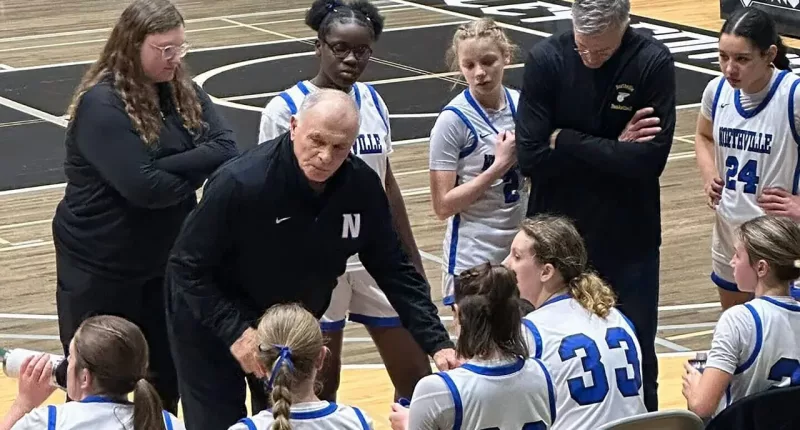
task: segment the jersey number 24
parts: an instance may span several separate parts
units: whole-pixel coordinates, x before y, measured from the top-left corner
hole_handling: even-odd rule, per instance
[[[573,377],[567,381],[570,394],[573,400],[583,406],[600,403],[605,399],[609,391],[609,383],[599,349],[595,341],[583,333],[578,333],[564,338],[561,342],[558,352],[562,361],[576,358],[578,350],[583,349],[586,355],[580,359],[584,371],[590,373],[590,385],[585,384],[582,376]],[[623,340],[627,346],[625,353],[627,364],[633,368],[633,378],[628,378],[627,367],[615,368],[616,384],[617,388],[624,397],[637,396],[642,385],[640,362],[635,344],[630,334],[620,327],[609,327],[606,333],[605,340],[608,347],[612,349],[621,348]]]
[[[744,183],[743,192],[749,194],[755,194],[757,190],[757,186],[760,180],[757,170],[757,161],[753,159],[748,160],[740,169],[740,162],[736,156],[731,155],[727,158],[725,163],[727,168],[725,182],[725,188],[735,191],[736,189],[737,181]]]

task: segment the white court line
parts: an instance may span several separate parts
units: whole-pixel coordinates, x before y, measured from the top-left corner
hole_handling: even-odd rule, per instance
[[[478,17],[447,10],[437,8],[430,6],[414,3],[403,0],[392,0],[393,2],[417,7],[417,8],[471,20],[477,20]],[[517,25],[504,23],[496,20],[496,24],[501,27],[539,36],[545,38],[550,37],[552,34],[523,27]],[[721,72],[711,70],[697,66],[682,63],[675,61],[674,65],[681,68],[715,76],[720,76]]]
[[[24,244],[17,246],[6,247],[0,248],[0,252],[9,252],[18,250],[43,246],[49,245],[53,244],[53,241],[38,241],[40,242],[30,243]]]
[[[420,249],[419,248],[419,252],[421,257],[429,260],[438,264],[443,264],[443,260],[439,257],[430,253],[427,252]]]
[[[670,311],[693,310],[698,309],[721,308],[720,303],[716,302],[710,302],[706,303],[688,304],[682,305],[678,305],[660,306],[658,311]]]
[[[60,188],[64,188],[66,185],[66,183],[57,183],[59,184],[54,184],[32,187],[1,191],[0,192],[0,196],[5,196],[37,191],[41,191]]]
[[[15,339],[38,340],[60,340],[60,337],[55,335],[41,335],[19,334],[0,334],[0,339]]]
[[[5,245],[11,245],[11,242],[8,241],[2,238],[0,238],[0,244]]]
[[[0,319],[19,319],[42,320],[58,320],[58,315],[34,314],[24,314],[4,313],[0,313]]]
[[[49,219],[45,219],[47,220],[40,220],[20,223],[3,225],[0,225],[0,230],[4,230],[25,227],[35,225],[49,223],[53,221]]]
[[[10,108],[60,126],[66,129],[68,122],[64,119],[48,113],[3,97],[0,97],[0,104]]]
[[[680,105],[676,107],[677,110],[688,109],[692,108],[701,107],[702,105],[702,103],[692,103],[690,104]]]
[[[686,352],[691,351],[691,349],[675,343],[658,337],[656,337],[655,342],[656,345],[660,345],[662,346],[678,352]]]
[[[421,170],[403,171],[399,172],[395,172],[393,173],[395,177],[402,176],[414,175],[416,174],[427,173],[430,171],[427,169],[419,169]],[[0,226],[0,229],[2,229],[2,226]]]
[[[709,328],[715,327],[718,324],[714,322],[709,322],[707,323],[692,323],[682,324],[668,325],[658,326],[657,329],[658,330],[664,331],[690,329]]]
[[[7,70],[13,70],[14,68],[10,66],[4,64],[0,64],[0,69]]]

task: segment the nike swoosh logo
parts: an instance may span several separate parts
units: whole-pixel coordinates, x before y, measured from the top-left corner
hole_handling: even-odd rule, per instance
[[[480,135],[480,138],[482,139],[489,136],[490,134],[491,133],[486,133],[488,134]]]
[[[291,218],[292,217],[287,217],[283,218],[276,218],[276,224],[279,224]]]

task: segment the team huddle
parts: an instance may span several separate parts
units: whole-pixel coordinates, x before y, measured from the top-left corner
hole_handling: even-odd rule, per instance
[[[53,369],[46,355],[29,358],[22,366],[19,400],[0,425],[0,430],[106,428],[165,429],[276,430],[373,429],[374,419],[358,405],[336,404],[344,329],[348,320],[368,327],[396,390],[389,421],[393,430],[487,429],[593,429],[657,409],[653,344],[621,306],[618,288],[596,269],[580,223],[565,214],[528,212],[529,187],[536,178],[524,175],[517,157],[518,111],[530,87],[520,90],[504,85],[504,70],[515,61],[519,49],[493,20],[484,17],[458,26],[444,57],[465,88],[443,105],[430,133],[429,164],[431,209],[447,225],[442,240],[442,300],[454,313],[456,344],[422,338],[424,319],[412,320],[412,313],[436,311],[419,290],[404,292],[401,283],[428,284],[403,200],[390,161],[393,151],[390,107],[373,85],[360,81],[383,30],[384,18],[369,0],[315,0],[306,13],[306,23],[317,35],[318,74],[282,91],[263,107],[256,147],[213,173],[195,173],[209,181],[201,201],[179,233],[167,266],[167,309],[172,356],[178,365],[175,385],[149,384],[147,360],[154,355],[152,335],[124,317],[105,315],[83,319],[66,342],[68,404],[37,407],[54,391],[47,385]],[[719,39],[721,76],[708,82],[697,121],[696,155],[709,207],[716,211],[711,248],[711,278],[718,289],[724,312],[717,324],[704,370],[687,364],[682,391],[690,411],[709,421],[738,400],[773,388],[800,385],[800,302],[791,296],[792,285],[800,276],[800,79],[790,71],[785,49],[767,13],[746,7],[726,20]],[[336,191],[354,178],[367,178],[380,195],[376,207],[390,215],[393,233],[362,216],[345,220],[341,238],[372,235],[335,265],[306,270],[338,274],[334,282],[323,281],[331,300],[304,296],[260,309],[208,287],[220,278],[258,286],[258,273],[236,274],[221,265],[242,266],[243,240],[215,233],[207,244],[198,227],[215,223],[214,213],[245,213],[243,201],[265,198],[264,183],[244,188],[262,175],[259,156],[286,159],[283,171],[269,164],[268,175],[284,175],[304,188],[292,198],[309,200],[312,228],[334,206],[359,207],[358,196],[337,197]],[[632,113],[629,125],[619,143],[645,145],[660,131],[658,120]],[[576,45],[572,53],[593,69],[613,57],[614,48],[591,49]],[[252,392],[252,415],[244,416],[244,378]],[[274,230],[300,222],[291,214],[275,218]],[[548,143],[556,158],[563,138],[553,129]],[[221,232],[237,232],[232,218],[219,219]],[[177,418],[177,392],[183,400],[185,422]],[[630,42],[626,20],[619,33],[620,43]],[[592,8],[592,1],[575,1],[576,8]],[[398,307],[404,294],[418,302]],[[165,61],[179,61],[185,52],[170,57],[162,50]],[[432,374],[428,355],[433,356],[439,371]],[[205,360],[219,369],[193,367]],[[243,223],[262,214],[242,215]],[[443,334],[437,324],[429,333]],[[229,190],[223,181],[237,182]]]

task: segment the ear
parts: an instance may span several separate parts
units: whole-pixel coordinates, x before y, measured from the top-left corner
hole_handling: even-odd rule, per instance
[[[83,392],[92,392],[94,388],[93,385],[93,375],[86,369],[82,369],[79,373],[78,378],[79,384],[80,382],[80,387]]]
[[[543,266],[543,268],[540,277],[541,282],[544,283],[554,278],[556,272],[555,268],[552,264],[548,263]]]
[[[290,128],[289,126],[290,136],[291,140],[294,141],[295,139],[296,134],[296,130],[298,122],[296,115],[292,115],[290,119]]]
[[[318,39],[314,40],[315,54],[317,57],[321,57],[322,53],[321,48],[321,41]]]
[[[771,45],[767,50],[765,54],[768,61],[768,63],[772,63],[775,59],[777,56],[777,46],[775,45]]]
[[[769,274],[770,270],[769,263],[764,260],[760,260],[756,263],[755,267],[757,275],[760,278],[766,277]]]
[[[317,357],[315,361],[315,367],[318,371],[322,371],[323,368],[325,364],[325,360],[328,355],[330,354],[330,350],[327,346],[323,346],[320,350]]]

